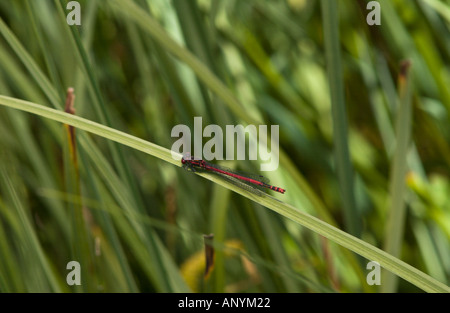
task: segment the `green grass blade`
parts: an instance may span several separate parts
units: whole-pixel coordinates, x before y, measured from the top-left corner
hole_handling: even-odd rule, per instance
[[[269,195],[261,196],[240,188],[218,177],[204,173],[200,175],[268,208],[289,219],[362,256],[372,261],[377,261],[382,267],[426,291],[431,292],[450,292],[449,287],[415,268],[385,252],[327,223],[273,197]],[[32,113],[79,128],[125,145],[154,156],[160,159],[180,167],[182,163],[172,158],[169,150],[127,134],[73,115],[51,109],[26,101],[0,96],[0,104],[17,109]]]
[[[226,216],[228,209],[228,205],[230,202],[230,193],[228,190],[224,191],[218,186],[213,189],[213,192],[210,205],[212,214],[211,219],[211,230],[214,235],[214,241],[224,244],[223,243],[226,239]],[[226,276],[225,268],[224,251],[221,249],[215,251],[215,261],[214,270],[212,274],[214,281],[214,292],[224,292],[225,284],[225,274]]]
[[[354,194],[354,177],[348,144],[348,125],[346,107],[344,96],[342,73],[341,56],[339,44],[339,39],[338,2],[333,0],[322,0],[321,2],[323,19],[326,56],[331,98],[333,125],[333,136],[337,175],[341,192],[345,223],[347,230],[356,236],[360,236],[361,232],[359,213],[356,206]]]
[[[117,1],[115,0],[110,2],[113,9],[118,14],[134,21],[147,32],[152,35],[156,42],[157,42],[168,51],[188,65],[197,75],[199,79],[222,99],[226,103],[236,116],[246,121],[250,124],[260,124],[256,121],[250,120],[247,114],[245,114],[241,105],[232,92],[218,79],[216,75],[188,50],[180,45],[170,37],[160,25],[148,14],[132,1]]]
[[[21,44],[4,22],[0,17],[0,32],[4,37],[7,42],[8,42],[17,55],[21,60],[28,68],[32,76],[35,80],[40,85],[42,90],[44,91],[54,107],[57,108],[61,108],[62,104],[61,99],[56,91],[51,84],[47,78],[41,71],[34,61],[30,55]]]
[[[102,123],[108,126],[112,125],[107,108],[100,89],[98,81],[95,75],[95,70],[89,60],[77,28],[66,26],[69,27],[72,40],[72,45],[74,46],[74,50],[81,61],[82,68],[89,83],[88,85],[94,94],[94,107],[99,118]],[[125,161],[125,157],[121,147],[112,142],[108,142],[109,147],[116,167],[122,178],[127,181],[126,187],[134,194],[133,200],[137,203],[137,207],[142,213],[143,209],[143,205],[141,199],[138,195],[134,180],[131,178],[131,174],[128,163]],[[58,8],[59,8],[60,18],[64,20],[65,16],[64,9],[64,1],[60,0]]]
[[[250,118],[240,103],[231,91],[198,59],[193,54],[173,40],[157,22],[157,21],[131,1],[111,1],[112,7],[119,15],[123,15],[133,21],[138,25],[166,50],[171,53],[185,63],[194,71],[201,81],[223,101],[235,115],[236,119],[241,119],[247,123],[257,125],[261,124],[260,122]],[[287,172],[291,173],[301,192],[305,193],[308,199],[314,207],[327,222],[334,223],[330,215],[326,210],[322,202],[309,185],[307,181],[296,168],[286,153],[281,148],[279,154],[280,164],[286,168]]]
[[[443,2],[436,0],[424,0],[422,1],[431,7],[437,12],[443,16],[449,23],[450,21],[450,7],[447,3],[447,5]]]
[[[406,209],[405,196],[405,177],[407,170],[407,156],[410,145],[411,130],[412,108],[411,100],[412,94],[411,80],[409,74],[409,68],[410,64],[408,60],[402,66],[399,79],[400,83],[400,106],[396,116],[396,147],[392,164],[390,186],[390,200],[389,211],[385,235],[385,251],[396,257],[400,257],[404,229]],[[380,289],[384,292],[395,292],[397,285],[397,277],[387,272]]]
[[[27,273],[31,277],[23,277],[29,281],[25,281],[28,291],[35,292],[42,291],[57,292],[61,292],[64,287],[60,285],[57,275],[53,270],[49,262],[35,230],[33,226],[29,215],[18,192],[15,188],[7,169],[6,169],[3,163],[0,169],[0,181],[4,190],[6,195],[10,198],[11,204],[11,209],[16,216],[17,220],[18,228],[20,228],[17,239],[22,245],[21,253],[23,253],[23,262],[27,263]]]
[[[106,126],[93,122],[75,115],[73,115],[29,102],[30,101],[18,100],[13,98],[0,95],[1,104],[10,107],[18,109],[57,121],[62,123],[67,124],[103,137],[133,148],[159,158],[175,165],[181,166],[180,162],[173,159],[170,150],[148,142]]]

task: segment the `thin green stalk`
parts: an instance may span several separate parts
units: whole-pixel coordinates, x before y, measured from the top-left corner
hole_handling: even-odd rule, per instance
[[[213,189],[212,200],[210,205],[212,214],[211,219],[211,230],[214,235],[215,242],[224,243],[226,238],[226,226],[228,206],[230,202],[230,193],[228,190],[224,191],[217,187]],[[215,256],[215,262],[213,274],[214,284],[214,292],[224,292],[226,283],[225,278],[226,274],[225,270],[224,249],[216,249]]]
[[[356,206],[354,194],[353,171],[348,144],[348,127],[346,107],[344,95],[339,39],[338,1],[332,0],[322,0],[321,4],[322,8],[326,58],[331,98],[333,125],[333,136],[336,165],[337,174],[340,188],[346,229],[352,234],[358,237],[361,233],[361,224],[359,214]]]
[[[406,208],[405,197],[405,177],[407,169],[407,155],[410,144],[412,111],[411,106],[411,98],[412,94],[411,87],[411,81],[409,73],[410,62],[405,62],[402,66],[399,82],[400,84],[400,106],[396,116],[396,146],[391,169],[390,192],[390,200],[389,211],[385,236],[385,240],[384,250],[395,257],[400,257],[404,229]],[[382,281],[381,292],[395,292],[397,287],[398,278],[390,273],[386,273]]]

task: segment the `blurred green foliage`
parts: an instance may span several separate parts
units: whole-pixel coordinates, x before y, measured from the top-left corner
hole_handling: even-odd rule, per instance
[[[194,116],[203,116],[203,125],[280,125],[280,169],[267,175],[275,185],[287,189],[287,193],[276,197],[346,231],[353,232],[345,215],[354,216],[360,239],[382,248],[391,236],[401,236],[399,258],[447,285],[450,280],[450,144],[450,1],[381,0],[381,25],[367,25],[367,1],[337,1],[338,30],[325,27],[322,8],[328,1],[307,0],[266,1],[209,0],[81,1],[81,26],[66,25],[66,1],[0,1],[0,94],[63,110],[67,87],[74,87],[76,114],[170,149],[174,141],[170,130],[179,123],[193,128]],[[181,292],[377,292],[379,287],[366,285],[367,262],[317,234],[226,189],[156,158],[77,130],[77,165],[71,160],[66,128],[60,124],[12,109],[0,107],[0,292],[30,291]],[[396,181],[405,190],[400,196],[406,211],[391,234],[387,228],[392,202],[393,160],[398,152],[399,86],[400,62],[410,59],[411,109],[410,140],[398,158],[405,161],[408,174]],[[203,234],[215,233],[216,262],[210,277],[203,279]],[[67,262],[81,257],[84,261],[83,283],[78,289],[66,285]],[[333,118],[333,88],[341,88],[344,121]],[[338,147],[350,151],[343,181],[338,172],[343,168],[334,154]],[[246,161],[226,164],[257,173],[259,163]],[[411,292],[420,290],[402,280],[391,291]],[[338,62],[338,80],[329,79],[330,62]],[[326,39],[336,40],[338,50],[327,50]],[[341,135],[332,127],[342,121]],[[348,183],[349,193],[341,192],[342,185]]]

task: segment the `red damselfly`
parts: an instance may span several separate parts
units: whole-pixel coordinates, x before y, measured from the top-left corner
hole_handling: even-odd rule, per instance
[[[262,189],[267,188],[284,194],[286,190],[281,188],[270,185],[268,179],[262,176],[255,175],[244,173],[239,173],[233,170],[218,165],[212,164],[206,161],[199,159],[195,159],[187,153],[181,160],[184,168],[188,170],[193,172],[200,171],[214,173],[226,178],[231,178],[230,180],[233,182],[238,182],[247,186],[254,188]]]

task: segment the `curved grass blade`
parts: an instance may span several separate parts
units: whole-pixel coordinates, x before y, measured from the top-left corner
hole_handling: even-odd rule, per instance
[[[287,218],[364,257],[369,260],[378,262],[384,268],[427,292],[450,292],[450,288],[444,284],[406,263],[379,249],[327,223],[269,195],[262,197],[240,188],[214,175],[199,173],[198,175],[202,176],[270,209]],[[170,150],[122,132],[82,118],[33,103],[4,96],[0,96],[0,104],[35,114],[67,124],[117,142],[154,156],[179,167],[183,166],[181,162],[172,158]]]

